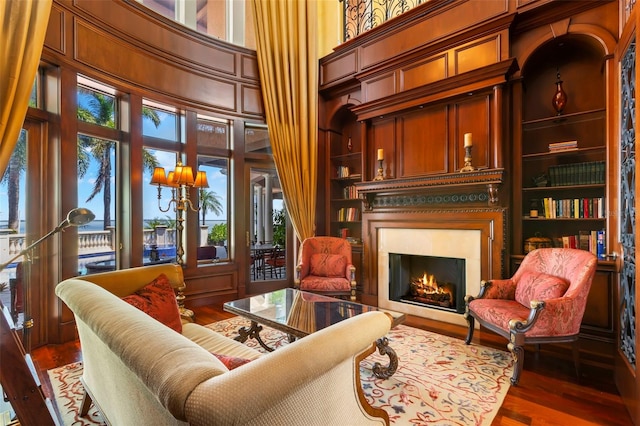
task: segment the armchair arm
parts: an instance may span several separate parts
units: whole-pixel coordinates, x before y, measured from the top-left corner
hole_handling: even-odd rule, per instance
[[[465,298],[465,302],[468,303],[475,299],[496,299],[515,300],[515,295],[516,283],[510,278],[508,279],[496,279],[488,281],[482,280],[480,290],[478,296],[474,297],[468,294]]]
[[[541,312],[545,307],[545,301],[537,301],[533,300],[530,304],[531,309],[528,316],[527,320],[521,320],[513,319],[509,321],[509,328],[512,333],[519,333],[523,334],[533,327]]]
[[[348,264],[346,268],[346,272],[345,276],[353,283],[355,282],[355,277],[356,267],[352,264]]]
[[[543,330],[545,335],[562,336],[572,335],[579,333],[582,320],[583,319],[584,309],[580,310],[578,306],[581,304],[571,297],[559,297],[561,298],[548,299],[543,302],[536,302],[544,304],[544,309],[536,319],[534,326]],[[531,302],[532,306],[536,301]]]

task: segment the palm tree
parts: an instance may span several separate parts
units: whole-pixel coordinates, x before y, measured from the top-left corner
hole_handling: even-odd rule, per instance
[[[115,146],[115,142],[79,134],[78,141],[78,177],[83,177],[87,171],[89,162],[86,154],[87,150],[99,162],[99,172],[92,191],[86,201],[90,201],[102,191],[103,196],[104,214],[104,229],[111,224],[110,212],[111,198],[111,151]],[[91,96],[86,108],[78,106],[77,116],[80,120],[115,129],[115,99],[99,92],[85,88],[79,87],[79,92]],[[158,164],[157,159],[145,149],[143,153],[143,166],[145,170],[152,171]],[[155,110],[143,106],[142,111],[143,117],[149,118],[155,126],[159,126],[161,120]]]
[[[23,129],[20,134],[7,168],[2,178],[2,182],[7,183],[8,201],[8,228],[18,232],[20,224],[19,212],[20,186],[20,179],[22,174],[26,168],[26,142],[27,132]]]
[[[223,211],[222,203],[219,196],[213,191],[200,190],[200,200],[202,216],[202,225],[205,225],[205,221],[207,212],[210,211],[217,215],[221,215]]]

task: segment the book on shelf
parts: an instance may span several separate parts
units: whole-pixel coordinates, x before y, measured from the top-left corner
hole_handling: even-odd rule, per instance
[[[599,260],[604,260],[606,257],[605,253],[606,251],[605,243],[606,239],[606,230],[581,230],[575,235],[564,235],[558,238],[561,243],[563,248],[574,248],[588,251],[597,256]]]
[[[357,199],[358,197],[358,193],[357,188],[353,185],[349,185],[343,188],[343,198],[346,199]]]
[[[344,207],[337,210],[337,221],[342,222],[352,222],[360,220],[360,211],[358,208],[350,207]]]
[[[556,199],[552,197],[544,197],[540,206],[542,210],[538,215],[547,219],[567,218],[578,219],[586,219],[590,218],[597,219],[605,219],[605,201],[604,197],[583,198],[563,199]]]
[[[604,161],[594,161],[592,162],[586,162],[560,165],[556,165],[549,167],[548,172],[551,186],[569,186],[576,185],[605,184],[606,165]]]
[[[337,174],[338,178],[343,178],[350,177],[350,171],[348,166],[338,166],[337,170]]]
[[[573,140],[569,141],[565,141],[553,143],[550,143],[548,146],[550,152],[556,152],[561,151],[574,150],[578,149],[577,142],[576,140]]]

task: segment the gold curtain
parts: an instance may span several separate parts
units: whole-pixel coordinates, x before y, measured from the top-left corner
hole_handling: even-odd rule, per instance
[[[315,234],[315,217],[317,186],[317,107],[318,101],[317,86],[317,6],[314,0],[253,0],[257,45],[257,51],[266,116],[275,165],[282,185],[285,204],[297,236],[301,241]]]
[[[25,118],[31,92],[41,56],[43,46],[51,8],[52,0],[37,0],[29,1],[1,0],[0,5],[0,22],[2,26],[0,30],[0,176],[4,173],[16,143]]]

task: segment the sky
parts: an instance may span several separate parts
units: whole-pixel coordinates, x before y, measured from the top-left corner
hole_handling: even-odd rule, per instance
[[[90,209],[96,216],[96,220],[104,220],[103,196],[102,192],[94,197],[91,201],[86,201],[90,195],[98,175],[98,162],[91,157],[91,162],[88,170],[84,177],[78,180],[78,207],[84,207]],[[165,213],[158,210],[157,186],[150,184],[151,174],[145,171],[143,177],[143,216],[144,220],[156,218],[165,219],[169,214],[174,217],[172,204],[169,211]],[[174,114],[160,112],[161,123],[157,130],[149,120],[143,120],[144,134],[165,139],[175,139],[176,129]],[[227,192],[227,176],[220,173],[220,169],[206,166],[199,169],[207,172],[209,186],[208,191],[213,191],[220,196],[225,196]],[[175,153],[157,150],[152,150],[158,161],[167,173],[175,168],[176,158]],[[6,183],[0,183],[0,223],[5,224],[8,219],[7,188]],[[19,204],[19,213],[21,220],[24,220],[26,194],[24,194],[25,178],[23,173],[20,184],[21,190]],[[222,198],[223,213],[219,216],[207,211],[206,220],[227,220],[227,201]],[[170,189],[162,188],[161,209],[167,209],[171,195]],[[115,219],[115,179],[112,177],[112,195],[111,218]],[[83,103],[82,96],[79,96],[79,104]],[[112,156],[113,165],[115,163],[115,152]]]

